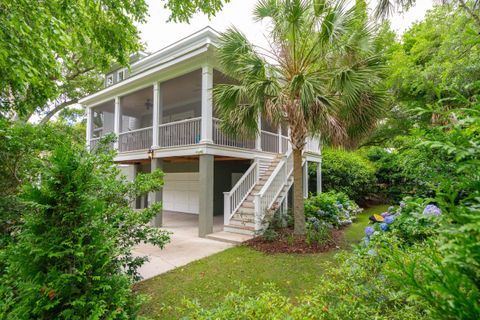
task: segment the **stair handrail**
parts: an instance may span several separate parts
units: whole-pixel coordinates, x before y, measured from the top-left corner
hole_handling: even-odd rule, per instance
[[[287,183],[289,178],[293,171],[293,165],[290,165],[293,158],[293,154],[291,150],[289,150],[283,159],[279,162],[266,182],[259,192],[255,196],[254,202],[255,210],[255,229],[260,231],[262,222],[266,210],[270,209]]]
[[[229,192],[224,192],[224,225],[228,225],[231,219],[243,202],[248,196],[252,190],[255,186],[259,179],[259,164],[257,160],[252,163],[252,164],[237,182]]]

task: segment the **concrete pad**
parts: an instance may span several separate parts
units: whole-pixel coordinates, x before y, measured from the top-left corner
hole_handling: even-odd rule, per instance
[[[182,213],[175,213],[164,210],[163,215],[164,226],[162,229],[172,232],[171,237],[171,242],[165,246],[164,250],[149,244],[141,244],[136,247],[133,253],[136,256],[149,256],[149,262],[145,263],[139,270],[142,277],[147,279],[187,264],[191,262],[211,255],[217,253],[234,246],[234,244],[198,237],[198,215]],[[219,232],[223,230],[223,216],[218,216],[214,218],[214,232]]]

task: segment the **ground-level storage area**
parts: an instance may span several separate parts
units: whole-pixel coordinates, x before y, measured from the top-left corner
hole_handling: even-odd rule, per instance
[[[164,173],[164,185],[161,192],[161,197],[163,205],[163,210],[173,212],[178,212],[198,215],[200,211],[201,196],[205,189],[212,188],[213,198],[213,216],[223,216],[224,204],[224,197],[223,193],[229,191],[242,176],[251,164],[251,160],[245,159],[218,157],[214,157],[213,165],[213,169],[207,173],[208,178],[205,185],[201,185],[200,168],[200,161],[199,156],[196,157],[190,157],[166,158],[157,160],[144,160],[141,162],[125,163],[119,165],[122,172],[129,180],[133,180],[137,174],[151,172],[152,168],[152,161],[158,161],[161,169]],[[145,195],[138,198],[134,205],[138,209],[146,208],[152,200],[152,195]]]

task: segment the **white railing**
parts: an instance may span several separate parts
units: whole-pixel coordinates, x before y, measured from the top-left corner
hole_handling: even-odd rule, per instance
[[[263,218],[267,210],[272,209],[272,207],[278,199],[278,197],[284,188],[288,183],[293,170],[293,154],[290,150],[284,159],[281,160],[261,190],[255,196],[254,202],[255,208],[255,229],[260,231]]]
[[[188,119],[159,125],[159,147],[166,147],[188,145],[196,144],[200,142],[201,136],[201,116],[196,118]]]
[[[118,144],[119,152],[123,152],[141,150],[149,149],[152,145],[152,127],[143,128],[120,133],[118,139]]]
[[[289,136],[283,136],[282,134],[281,138],[281,142],[282,146],[281,151],[282,149],[282,153],[286,154],[288,152],[289,146],[289,141],[290,141],[288,137]]]
[[[249,194],[256,184],[259,178],[259,166],[256,160],[235,185],[229,192],[224,192],[224,224],[228,225],[232,217],[241,205],[243,201],[247,198]]]
[[[94,138],[90,139],[90,144],[89,142],[90,150],[95,148],[98,144],[101,139],[101,137],[97,137],[99,138]]]
[[[239,137],[231,137],[225,134],[221,129],[221,120],[213,117],[213,142],[218,145],[221,145],[242,148],[251,149],[255,149],[255,140]]]
[[[318,138],[314,137],[307,137],[306,141],[305,150],[305,151],[315,153],[320,153],[320,141]]]
[[[278,134],[276,134],[266,131],[262,130],[261,133],[261,145],[262,151],[265,151],[274,153],[278,153],[279,151],[279,143]]]

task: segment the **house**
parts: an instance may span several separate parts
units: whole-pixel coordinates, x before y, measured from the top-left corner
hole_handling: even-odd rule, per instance
[[[105,76],[105,88],[79,101],[87,109],[87,126],[86,139],[89,147],[93,148],[102,136],[113,133],[119,138],[113,147],[119,151],[115,159],[127,176],[133,177],[139,173],[161,168],[165,173],[165,184],[163,190],[137,200],[136,207],[141,208],[148,206],[149,201],[162,201],[164,211],[198,214],[198,235],[203,237],[213,232],[213,217],[223,215],[224,231],[251,235],[260,229],[262,220],[266,211],[273,208],[287,208],[293,183],[292,170],[292,153],[286,128],[274,128],[264,118],[260,122],[259,135],[254,139],[227,136],[220,128],[221,120],[216,117],[212,101],[212,87],[216,84],[228,81],[216,64],[215,55],[219,33],[207,27],[185,38],[150,55],[141,53],[132,60],[130,69],[114,68]],[[304,188],[306,196],[308,187],[307,162],[319,163],[316,174],[320,174],[321,159],[318,139],[309,138],[304,155]],[[161,213],[153,222],[158,226],[162,225]]]

